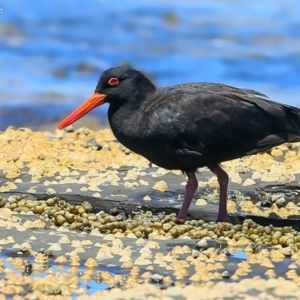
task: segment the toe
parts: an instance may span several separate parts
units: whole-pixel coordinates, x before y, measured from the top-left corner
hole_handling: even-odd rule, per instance
[[[177,218],[175,221],[176,224],[180,225],[184,224],[186,220],[185,219],[181,219]]]

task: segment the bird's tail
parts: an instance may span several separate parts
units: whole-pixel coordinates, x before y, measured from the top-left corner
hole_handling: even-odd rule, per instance
[[[285,136],[286,142],[296,142],[300,141],[300,109],[294,107],[288,106],[284,106],[285,116],[284,124],[285,126],[286,132],[285,130],[286,138]]]

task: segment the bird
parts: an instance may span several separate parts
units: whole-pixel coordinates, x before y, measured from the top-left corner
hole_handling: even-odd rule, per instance
[[[234,87],[226,84],[201,82],[187,83],[164,87],[157,87],[141,72],[129,67],[114,67],[103,72],[98,81],[95,91],[87,100],[71,113],[58,125],[59,130],[65,128],[97,107],[105,103],[109,103],[108,114],[108,119],[112,132],[119,142],[132,151],[146,158],[152,163],[163,168],[173,170],[181,170],[187,177],[185,197],[176,219],[177,224],[184,224],[187,218],[190,205],[198,187],[197,173],[201,167],[208,167],[217,177],[219,188],[219,202],[217,222],[230,222],[227,210],[227,195],[229,176],[221,166],[223,162],[266,151],[285,142],[295,142],[300,141],[300,109],[270,100],[265,94],[250,89]]]

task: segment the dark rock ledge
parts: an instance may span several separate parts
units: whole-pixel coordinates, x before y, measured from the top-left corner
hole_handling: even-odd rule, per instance
[[[184,175],[177,175],[171,172],[162,175],[157,172],[158,168],[145,168],[142,173],[136,175],[134,179],[127,179],[126,174],[134,167],[123,167],[115,170],[120,178],[117,186],[112,184],[108,181],[100,184],[92,189],[89,182],[81,179],[87,174],[88,170],[78,170],[78,175],[74,176],[74,182],[68,183],[63,183],[63,177],[58,174],[52,178],[48,177],[42,177],[39,182],[32,182],[32,176],[27,174],[28,168],[22,168],[22,173],[17,182],[7,179],[2,171],[0,175],[1,185],[0,196],[6,199],[10,196],[26,194],[37,200],[44,200],[56,196],[66,200],[71,204],[78,204],[88,200],[92,205],[95,212],[102,210],[106,212],[115,207],[130,214],[139,210],[150,211],[154,213],[162,212],[169,213],[173,212],[177,213],[183,200],[185,189],[184,185],[185,179]],[[230,183],[229,190],[229,199],[235,203],[236,211],[230,213],[232,223],[241,223],[246,219],[250,218],[261,225],[290,226],[298,230],[300,226],[300,217],[297,213],[282,217],[278,213],[278,207],[275,200],[281,198],[283,208],[291,202],[298,205],[300,199],[299,195],[300,189],[299,183],[300,179],[300,174],[296,174],[294,181],[287,184],[282,184],[278,182],[262,182],[258,180],[255,185],[245,187],[240,184]],[[218,208],[218,196],[216,187],[199,188],[189,211],[189,219],[201,219],[209,222],[216,220]],[[246,201],[251,201],[262,213],[255,214],[243,211],[243,205]],[[213,175],[207,170],[198,173],[198,181],[208,181]],[[157,181],[164,181],[168,187],[168,191],[160,191],[152,188]],[[251,178],[251,171],[239,175],[244,179]],[[204,199],[204,204],[197,205],[197,199]],[[263,212],[267,209],[271,212],[267,217]],[[98,170],[99,174],[105,177],[105,171]],[[145,184],[134,185],[135,181],[139,183],[141,179]],[[95,183],[98,176],[90,176]],[[277,210],[272,213],[272,208],[275,204]]]

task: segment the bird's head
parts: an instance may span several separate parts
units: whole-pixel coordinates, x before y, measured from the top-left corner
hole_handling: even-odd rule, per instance
[[[141,99],[140,95],[142,96],[146,96],[147,92],[151,91],[155,89],[153,83],[140,72],[128,67],[118,67],[105,70],[100,77],[96,88],[94,94],[89,98],[69,115],[57,126],[60,130],[70,125],[82,117],[95,108],[105,103],[109,103],[112,106],[119,107],[132,99]]]

